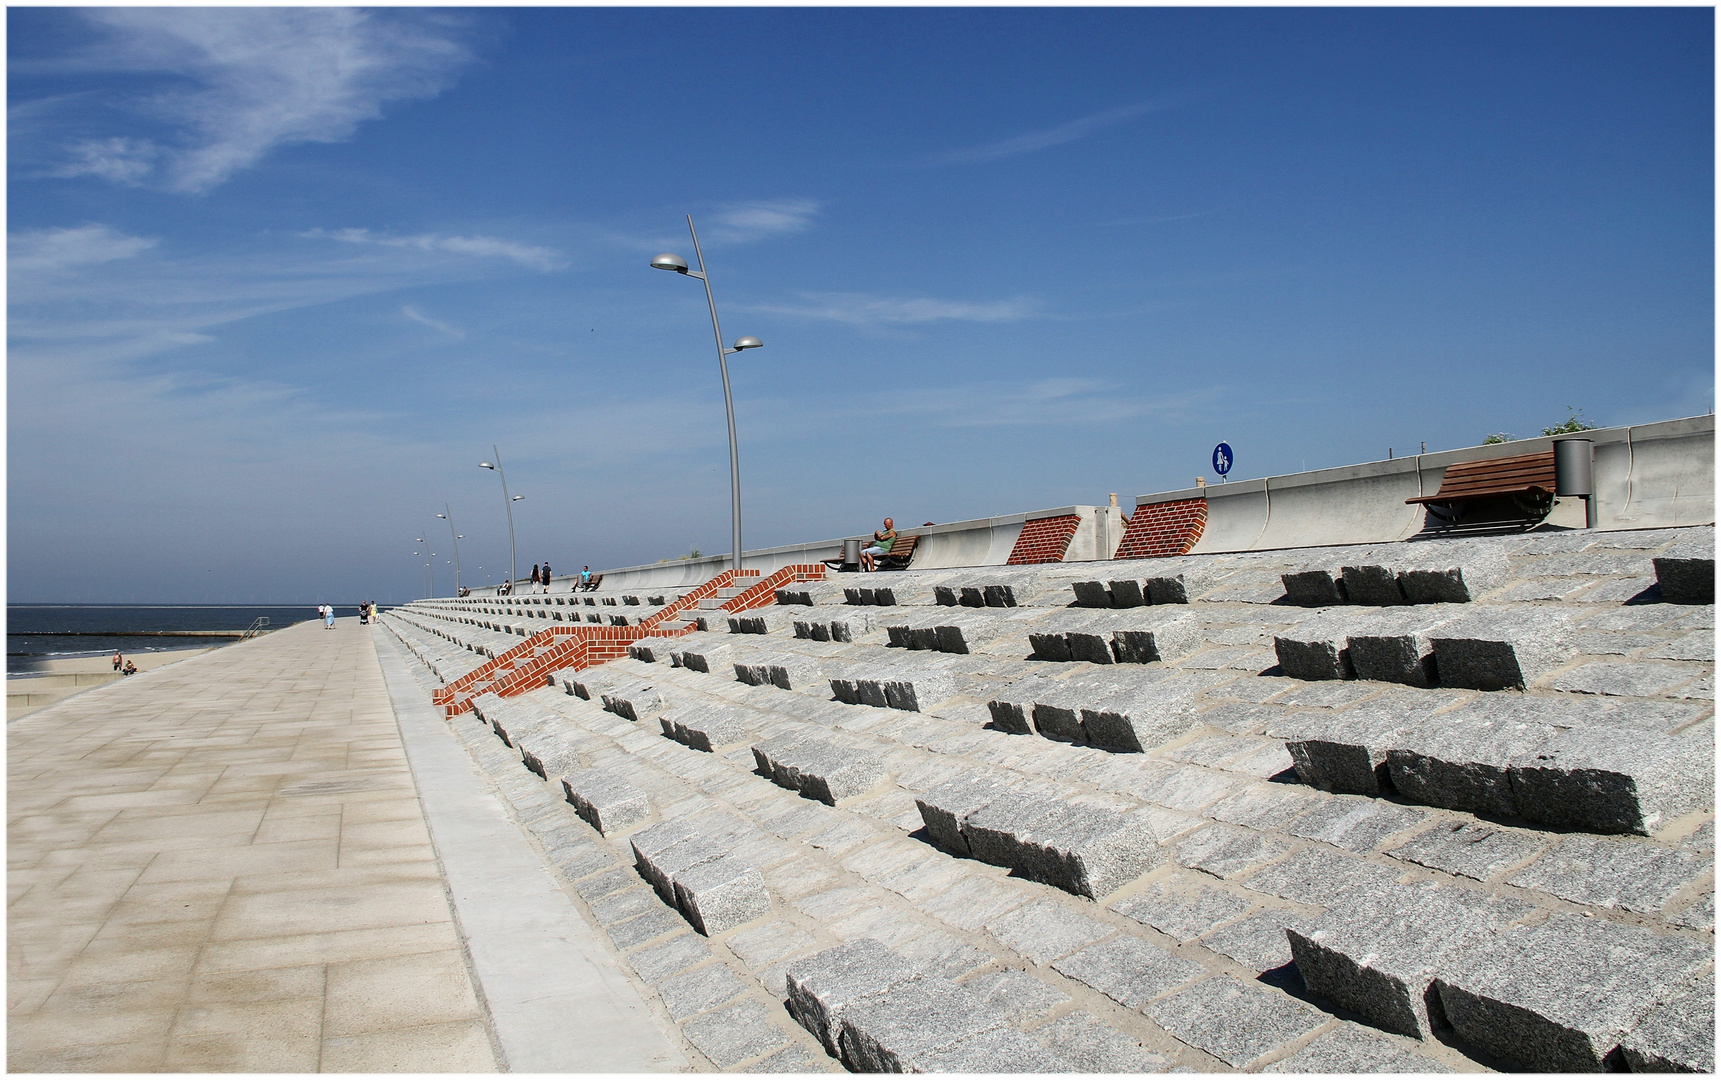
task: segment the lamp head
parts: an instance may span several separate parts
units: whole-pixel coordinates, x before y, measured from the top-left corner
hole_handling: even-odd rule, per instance
[[[446,514],[438,514],[434,515],[439,519],[446,519]]]
[[[754,348],[762,347],[763,343],[759,338],[751,336],[743,336],[735,341],[733,345],[733,349],[738,352]]]
[[[487,469],[495,470],[496,466],[489,462],[485,461],[479,463],[480,467]]]
[[[511,501],[522,501],[526,496],[517,494],[513,495]]]
[[[687,262],[679,256],[665,252],[653,258],[650,265],[654,268],[686,274],[689,268]]]

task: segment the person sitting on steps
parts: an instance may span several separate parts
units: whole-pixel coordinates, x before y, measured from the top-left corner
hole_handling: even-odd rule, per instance
[[[897,538],[892,518],[886,517],[883,522],[883,529],[874,532],[872,545],[862,549],[860,554],[863,572],[872,572],[877,569],[876,560],[878,556],[889,554]]]

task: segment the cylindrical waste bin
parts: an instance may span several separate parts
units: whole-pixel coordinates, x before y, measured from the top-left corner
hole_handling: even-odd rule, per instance
[[[1587,528],[1595,528],[1597,521],[1594,493],[1593,464],[1593,441],[1588,439],[1564,439],[1554,441],[1556,496],[1581,497],[1585,504]]]
[[[859,566],[862,542],[858,539],[848,539],[843,542],[843,551],[842,562],[845,569]]]

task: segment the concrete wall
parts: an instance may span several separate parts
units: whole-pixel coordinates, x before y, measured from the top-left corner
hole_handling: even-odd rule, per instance
[[[1555,439],[1542,437],[1137,497],[1136,506],[1205,498],[1207,519],[1192,553],[1397,541],[1416,535],[1424,527],[1425,511],[1404,500],[1436,492],[1449,465],[1548,451]],[[1583,432],[1595,444],[1595,478],[1600,529],[1635,529],[1714,522],[1714,419],[1713,415]],[[1124,538],[1125,524],[1120,511],[1113,507],[1071,506],[924,527],[902,526],[899,532],[921,536],[912,564],[917,569],[1006,564],[1026,521],[1075,515],[1080,521],[1063,557],[1066,562],[1111,558]],[[605,570],[604,587],[645,591],[690,588],[729,568],[727,554]],[[839,558],[844,538],[743,552],[743,567],[768,574],[784,566]],[[1568,498],[1557,504],[1548,521],[1559,526],[1583,527],[1582,502]],[[570,576],[556,578],[559,589],[572,582]]]
[[[1556,438],[1536,438],[1137,497],[1137,506],[1204,497],[1207,503],[1207,525],[1190,553],[1202,553],[1403,540],[1420,532],[1425,525],[1425,511],[1404,501],[1437,492],[1446,469],[1453,464],[1546,452]],[[1634,529],[1714,522],[1714,416],[1704,416],[1629,427],[1608,428],[1581,433],[1593,441],[1599,529]],[[1550,523],[1582,528],[1583,510],[1580,500],[1562,499],[1549,518]]]

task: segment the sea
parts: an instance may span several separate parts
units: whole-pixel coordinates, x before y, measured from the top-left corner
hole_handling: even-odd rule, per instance
[[[243,631],[266,619],[262,626],[272,631],[317,618],[315,605],[273,606],[184,605],[78,605],[8,604],[6,636],[8,672],[30,671],[44,661],[58,658],[147,652],[226,645],[241,639],[230,636],[198,637],[198,631]],[[357,617],[357,607],[336,605],[337,617]]]

